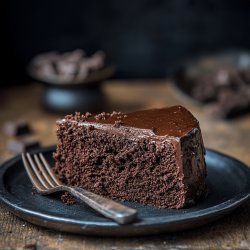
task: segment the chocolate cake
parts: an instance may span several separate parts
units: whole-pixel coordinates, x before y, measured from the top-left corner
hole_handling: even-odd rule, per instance
[[[54,153],[55,165],[55,171],[61,180],[68,185],[79,186],[98,194],[119,200],[132,201],[161,208],[182,208],[190,204],[194,204],[196,200],[206,193],[205,179],[206,175],[206,167],[204,157],[205,152],[199,123],[188,110],[181,106],[174,106],[167,108],[147,110],[124,114],[119,112],[105,113],[93,116],[89,112],[82,116],[79,112],[74,115],[69,115],[57,122],[58,126],[57,133],[58,142],[56,153]]]

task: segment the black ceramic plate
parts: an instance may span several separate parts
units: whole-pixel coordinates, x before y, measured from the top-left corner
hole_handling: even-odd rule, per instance
[[[250,196],[250,170],[242,163],[230,157],[211,150],[207,150],[206,159],[208,170],[207,182],[209,189],[209,194],[206,199],[201,200],[198,204],[190,208],[176,210],[174,209],[158,209],[133,203],[126,202],[127,205],[137,209],[139,214],[139,220],[132,224],[121,226],[114,222],[109,220],[98,214],[90,208],[83,204],[78,204],[67,206],[61,202],[58,195],[42,196],[36,194],[32,194],[32,186],[24,170],[20,155],[3,164],[0,168],[0,197],[3,203],[16,215],[34,224],[62,231],[92,235],[123,236],[154,234],[176,231],[196,227],[211,222],[227,214],[247,200]],[[45,157],[53,164],[52,153],[56,147],[48,147],[37,151],[44,153]]]

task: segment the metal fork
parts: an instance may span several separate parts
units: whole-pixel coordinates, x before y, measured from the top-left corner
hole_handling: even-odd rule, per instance
[[[23,163],[30,179],[39,194],[45,195],[60,191],[66,191],[78,198],[103,215],[115,221],[120,224],[124,224],[133,222],[137,216],[137,211],[134,209],[125,206],[119,203],[88,191],[78,187],[68,186],[63,184],[55,175],[52,171],[50,166],[45,158],[42,154],[34,154],[33,159],[29,153],[24,154],[23,152],[22,157]]]

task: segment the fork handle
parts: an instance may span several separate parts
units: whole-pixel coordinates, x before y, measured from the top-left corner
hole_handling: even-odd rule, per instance
[[[137,215],[137,211],[134,209],[130,208],[110,199],[101,196],[88,191],[78,187],[66,186],[62,185],[61,188],[78,198],[103,215],[115,221],[120,224],[125,224],[130,223],[136,219]]]

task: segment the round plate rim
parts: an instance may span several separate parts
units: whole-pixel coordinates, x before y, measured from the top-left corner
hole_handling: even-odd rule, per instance
[[[81,229],[77,230],[79,232],[83,234],[85,226],[89,229],[94,229],[101,228],[109,230],[111,229],[124,228],[143,229],[152,227],[163,226],[167,227],[169,226],[187,222],[191,222],[203,219],[209,219],[212,217],[220,217],[228,213],[242,204],[250,198],[250,170],[245,164],[232,157],[214,150],[206,148],[206,152],[218,155],[221,157],[228,158],[236,163],[241,169],[248,176],[245,191],[238,194],[231,199],[214,206],[197,211],[195,211],[178,215],[179,219],[177,221],[175,215],[173,219],[168,218],[171,216],[157,217],[156,223],[154,223],[148,218],[143,223],[135,224],[119,225],[112,221],[97,222],[92,223],[88,221],[66,218],[47,214],[38,212],[28,209],[16,204],[17,199],[6,190],[4,186],[3,179],[5,172],[16,162],[22,158],[18,155],[3,163],[0,169],[0,201],[16,215],[34,224],[47,227],[47,228],[58,229],[52,225],[46,225],[46,219],[53,223],[65,224],[78,227],[81,226]],[[32,151],[32,153],[39,152],[43,152],[55,150],[55,145],[37,149]],[[144,235],[153,233],[141,232],[138,231],[137,235],[143,234]],[[14,198],[14,203],[9,199],[9,195]],[[106,235],[115,235],[111,232]],[[70,232],[67,229],[62,231]],[[161,222],[158,221],[162,218]],[[94,234],[93,233],[86,233],[88,234]]]

